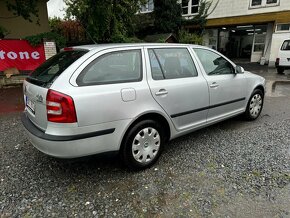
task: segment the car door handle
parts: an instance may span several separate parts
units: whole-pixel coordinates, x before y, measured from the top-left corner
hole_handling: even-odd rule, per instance
[[[210,86],[210,88],[217,88],[219,85],[215,82],[213,82]]]
[[[155,93],[156,96],[167,95],[168,93],[168,91],[164,89],[160,89],[159,91]]]

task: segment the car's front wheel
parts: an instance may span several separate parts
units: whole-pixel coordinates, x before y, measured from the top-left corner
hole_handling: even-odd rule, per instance
[[[255,89],[251,96],[247,105],[247,107],[244,115],[247,120],[254,120],[258,118],[262,110],[264,101],[264,96],[263,92],[259,89]]]
[[[126,135],[123,141],[122,150],[122,156],[125,163],[128,167],[135,169],[144,169],[149,167],[153,165],[158,159],[163,149],[165,141],[165,133],[160,124],[153,120],[143,120],[138,123],[131,128]]]

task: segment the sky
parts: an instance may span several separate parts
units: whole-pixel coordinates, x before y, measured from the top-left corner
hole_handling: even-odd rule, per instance
[[[62,1],[64,0],[50,0],[47,2],[48,16],[51,17],[56,17],[54,16],[58,17],[63,18],[65,14],[64,9],[66,6],[64,2]]]

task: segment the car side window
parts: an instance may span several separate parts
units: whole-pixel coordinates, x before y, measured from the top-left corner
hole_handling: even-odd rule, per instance
[[[205,71],[209,76],[213,75],[217,75],[234,74],[235,72],[234,68],[231,63],[221,56],[214,52],[209,50],[203,49],[194,49],[194,50],[202,64]]]
[[[81,86],[90,85],[110,84],[114,83],[129,82],[141,81],[142,79],[141,50],[129,50],[125,51],[118,51],[105,54],[99,57],[89,64],[82,72],[77,79],[77,84]]]
[[[285,42],[284,40],[283,46],[282,44],[281,50],[285,50],[284,51],[288,50],[289,52],[290,48],[290,40],[286,40]]]
[[[189,52],[186,48],[159,48],[157,49],[149,49],[149,56],[151,68],[152,77],[154,80],[173,79],[190,77],[194,77],[198,75],[196,68]]]

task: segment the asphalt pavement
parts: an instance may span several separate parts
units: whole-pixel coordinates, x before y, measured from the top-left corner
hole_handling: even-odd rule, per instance
[[[247,122],[239,117],[234,118],[198,131],[170,142],[160,159],[152,168],[139,172],[132,172],[126,169],[117,157],[97,156],[74,160],[63,160],[49,157],[37,151],[29,142],[26,137],[19,117],[21,112],[0,114],[0,217],[290,217],[290,99],[289,84],[279,84],[273,89],[268,90],[261,116],[255,122]]]

